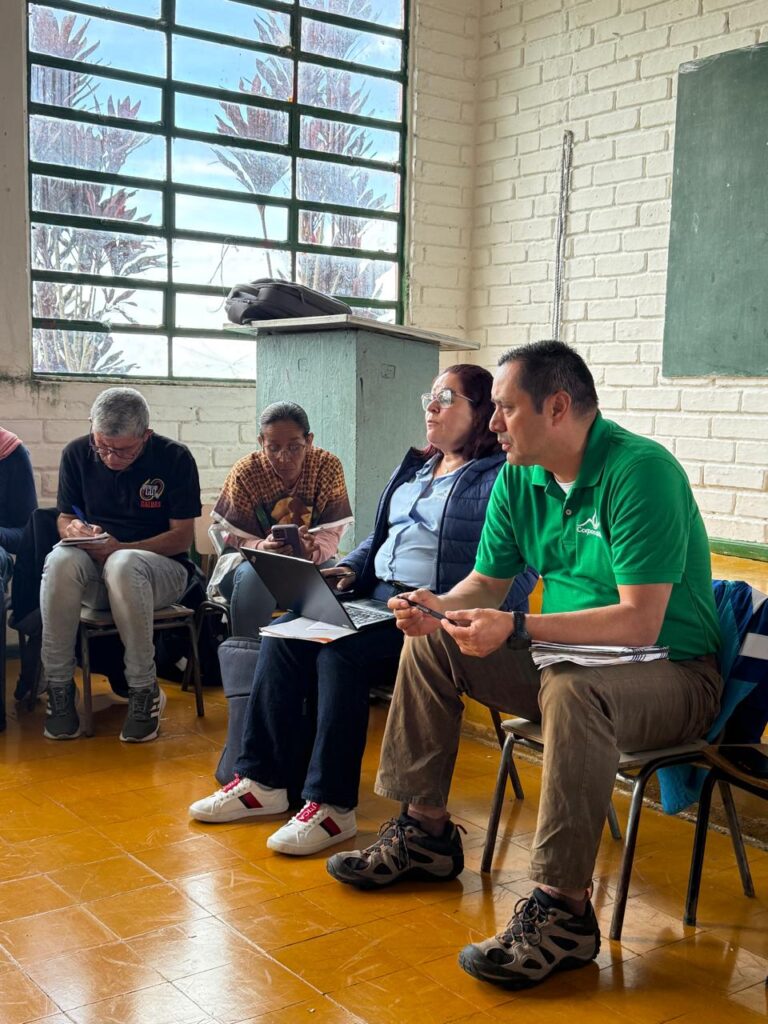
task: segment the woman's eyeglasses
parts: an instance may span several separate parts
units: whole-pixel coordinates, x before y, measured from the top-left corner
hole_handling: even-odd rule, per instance
[[[281,446],[278,444],[263,444],[262,447],[269,457],[276,458],[286,455],[297,458],[308,445],[301,443],[291,443],[285,446]]]
[[[421,396],[421,402],[423,410],[427,411],[430,405],[437,402],[441,408],[449,408],[454,402],[455,398],[460,398],[468,402],[473,405],[477,403],[474,400],[449,388],[445,388],[436,393],[426,393]]]

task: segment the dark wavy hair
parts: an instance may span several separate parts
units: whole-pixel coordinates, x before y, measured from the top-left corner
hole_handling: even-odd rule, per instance
[[[496,434],[491,431],[489,426],[494,407],[491,399],[492,375],[486,368],[473,364],[455,364],[440,371],[437,380],[449,373],[458,377],[460,383],[458,389],[463,395],[472,400],[472,425],[471,432],[461,452],[465,460],[482,458],[501,451]],[[434,445],[428,444],[421,452],[427,459],[440,452]]]

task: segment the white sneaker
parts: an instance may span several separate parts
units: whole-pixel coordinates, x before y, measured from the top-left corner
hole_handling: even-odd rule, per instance
[[[267,840],[267,847],[285,854],[300,856],[316,853],[328,847],[353,837],[357,832],[355,810],[343,812],[328,804],[307,801],[301,811],[291,819]]]
[[[253,817],[284,813],[288,808],[287,790],[283,789],[269,789],[252,780],[235,775],[233,780],[210,796],[192,803],[189,807],[189,813],[192,818],[203,822],[222,823]]]

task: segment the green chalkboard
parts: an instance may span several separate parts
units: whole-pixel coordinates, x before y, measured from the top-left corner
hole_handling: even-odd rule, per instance
[[[663,357],[663,373],[668,376],[716,374],[744,376],[768,376],[768,43],[682,64],[679,73]]]

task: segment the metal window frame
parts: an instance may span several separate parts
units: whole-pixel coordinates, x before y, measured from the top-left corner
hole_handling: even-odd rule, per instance
[[[148,381],[188,382],[203,381],[213,384],[248,384],[241,378],[175,376],[173,372],[173,337],[219,339],[231,337],[224,330],[176,327],[176,300],[179,292],[223,297],[228,288],[172,280],[172,244],[176,239],[214,243],[230,243],[289,253],[291,276],[295,280],[298,255],[304,253],[387,261],[398,268],[398,296],[392,301],[339,295],[352,306],[395,310],[395,323],[402,323],[408,294],[405,259],[406,227],[406,150],[407,146],[409,3],[404,1],[404,26],[398,29],[306,7],[298,0],[283,4],[270,0],[237,0],[244,6],[290,17],[291,43],[283,47],[232,39],[212,32],[175,24],[176,0],[161,0],[161,15],[158,19],[108,10],[71,0],[27,0],[27,11],[33,6],[164,32],[166,75],[160,78],[137,72],[48,56],[27,48],[27,84],[30,97],[33,66],[92,74],[158,89],[161,102],[160,122],[107,116],[30,100],[28,104],[27,133],[35,115],[122,129],[165,139],[165,179],[102,172],[33,160],[30,151],[28,174],[30,230],[37,224],[97,230],[163,239],[166,245],[167,279],[158,281],[77,273],[66,273],[30,268],[30,307],[32,311],[35,281],[50,281],[163,292],[165,323],[160,327],[32,317],[32,329],[133,334],[163,338],[167,348],[166,376],[143,375]],[[293,96],[297,97],[299,68],[302,63],[331,67],[399,83],[402,97],[401,120],[391,121],[186,82],[173,78],[173,36],[183,36],[292,60]],[[285,198],[175,182],[172,176],[173,140],[185,140],[284,155],[291,163],[291,194]],[[152,190],[160,195],[161,225],[151,225],[76,214],[36,211],[33,206],[33,175]],[[400,208],[393,212],[301,199],[297,194],[297,166],[302,158],[397,174]],[[174,106],[177,93],[287,113],[288,135],[286,143],[259,142],[174,127]],[[259,206],[282,208],[287,214],[287,237],[279,241],[224,233],[178,230],[175,224],[175,197],[179,195],[231,200]],[[301,50],[301,29],[303,18],[398,39],[401,44],[401,66],[396,72]],[[303,209],[395,223],[396,247],[394,252],[300,243],[298,222]],[[398,159],[392,162],[311,150],[300,146],[301,121],[306,116],[388,131],[398,136]],[[111,375],[40,371],[33,368],[34,376],[138,381],[142,375]]]

